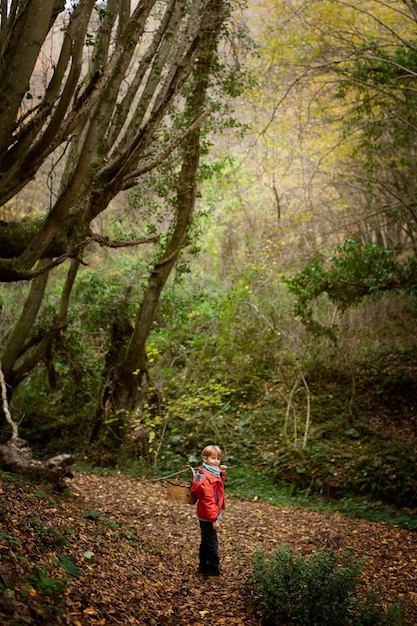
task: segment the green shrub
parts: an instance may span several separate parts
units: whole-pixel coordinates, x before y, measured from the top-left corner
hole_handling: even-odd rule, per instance
[[[398,603],[385,612],[380,606],[380,595],[375,591],[369,592],[365,600],[357,600],[355,593],[361,571],[361,562],[348,553],[341,558],[330,551],[319,551],[308,557],[290,551],[289,547],[285,544],[268,556],[261,550],[257,550],[253,556],[252,571],[246,582],[246,590],[256,610],[262,615],[264,625],[277,626],[290,624],[300,626],[405,626],[402,608]]]

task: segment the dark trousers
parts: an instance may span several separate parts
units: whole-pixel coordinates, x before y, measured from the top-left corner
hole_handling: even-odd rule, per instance
[[[218,541],[217,532],[213,527],[212,522],[202,521],[200,519],[201,537],[201,541],[199,551],[199,572],[208,575],[220,575],[218,549]]]

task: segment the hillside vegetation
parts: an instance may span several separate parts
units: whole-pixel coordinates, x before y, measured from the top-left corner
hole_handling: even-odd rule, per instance
[[[282,502],[295,497],[306,506],[337,506],[347,514],[390,520],[410,528],[416,528],[416,439],[417,352],[410,328],[415,324],[414,301],[393,295],[354,310],[345,318],[337,344],[324,338],[311,338],[301,325],[292,328],[283,311],[273,332],[242,298],[242,294],[224,294],[220,290],[201,292],[199,287],[173,286],[161,303],[159,322],[149,340],[148,353],[155,377],[142,412],[133,416],[123,441],[111,424],[101,447],[86,445],[84,434],[88,427],[89,385],[95,386],[94,361],[76,364],[79,356],[86,353],[74,341],[74,331],[68,326],[66,350],[71,350],[71,369],[63,350],[59,386],[48,393],[48,402],[39,402],[45,383],[45,372],[31,378],[31,387],[22,387],[14,402],[15,412],[24,414],[20,431],[42,457],[65,451],[76,451],[78,467],[101,467],[148,475],[173,472],[186,463],[198,464],[200,451],[208,441],[215,441],[224,448],[228,464],[237,466],[229,485],[235,494]],[[88,315],[95,321],[104,302],[98,299]],[[253,472],[264,479],[254,494],[251,478]],[[81,385],[74,387],[74,378],[81,366],[85,375]],[[83,322],[88,330],[88,318]]]

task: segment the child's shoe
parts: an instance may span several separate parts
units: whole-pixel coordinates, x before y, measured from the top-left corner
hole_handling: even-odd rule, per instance
[[[223,576],[220,574],[216,575],[210,575],[206,576],[206,579],[214,583],[222,583],[223,581]]]

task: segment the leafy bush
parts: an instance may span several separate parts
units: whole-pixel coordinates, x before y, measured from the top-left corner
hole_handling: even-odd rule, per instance
[[[375,591],[369,592],[364,601],[358,600],[354,594],[361,571],[361,562],[349,554],[344,554],[342,564],[340,558],[330,551],[321,551],[314,553],[309,557],[304,557],[299,553],[292,553],[285,544],[268,556],[261,550],[257,550],[253,556],[252,571],[247,580],[246,589],[257,611],[261,613],[264,625],[277,626],[290,624],[305,626],[406,626],[401,606],[397,603],[385,612],[380,606],[380,595]]]
[[[388,291],[397,291],[416,295],[416,260],[412,257],[403,261],[397,261],[395,249],[381,247],[369,242],[364,245],[354,239],[347,238],[342,245],[338,244],[334,246],[333,253],[326,259],[318,254],[314,255],[310,264],[293,276],[284,280],[289,290],[296,298],[295,313],[314,334],[334,336],[332,327],[324,326],[315,318],[315,307],[325,293],[329,299],[342,313],[359,304],[366,297],[374,299],[379,298]]]

